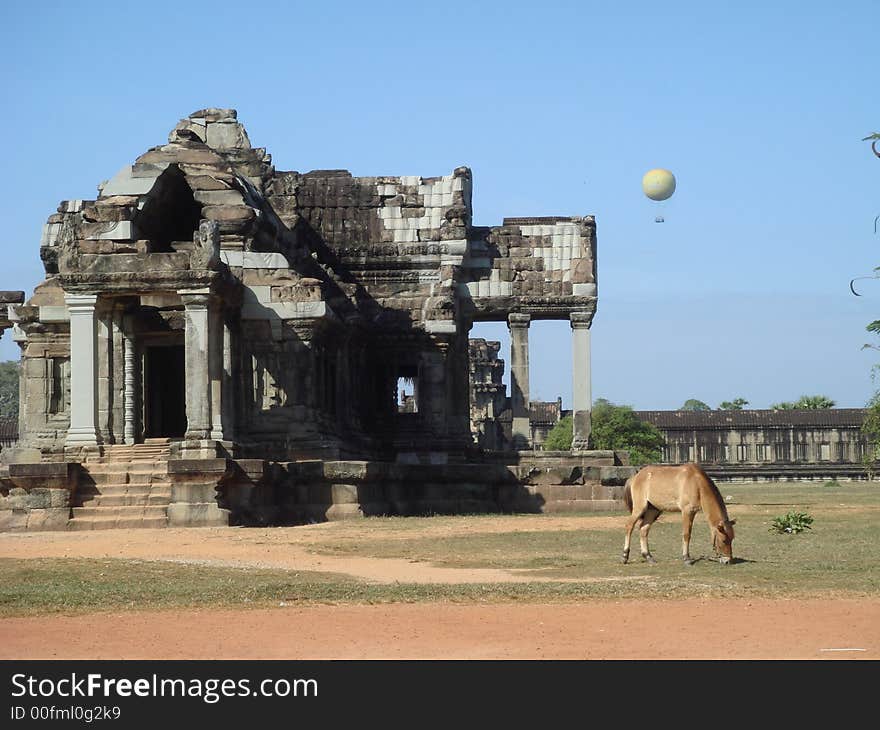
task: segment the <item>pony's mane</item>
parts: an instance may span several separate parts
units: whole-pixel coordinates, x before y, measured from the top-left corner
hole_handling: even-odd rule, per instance
[[[714,481],[705,471],[701,466],[700,470],[705,478],[708,485],[709,489],[715,497],[720,508],[725,521],[729,521],[729,516],[726,508],[726,504],[717,486]]]

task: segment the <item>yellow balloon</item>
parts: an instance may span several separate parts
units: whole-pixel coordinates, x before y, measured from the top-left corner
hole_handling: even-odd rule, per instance
[[[651,169],[643,176],[642,185],[644,194],[649,198],[656,201],[660,201],[668,199],[675,191],[676,183],[674,175],[669,171],[665,169]]]

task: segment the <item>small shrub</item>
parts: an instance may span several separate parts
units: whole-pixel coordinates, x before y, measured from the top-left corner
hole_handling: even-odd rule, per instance
[[[567,451],[571,449],[573,437],[573,420],[571,416],[565,416],[557,422],[548,434],[542,446],[543,450],[550,451]]]
[[[832,480],[825,482],[824,487],[839,487],[841,486],[839,482],[835,479],[832,479]]]
[[[811,528],[813,517],[806,513],[796,512],[789,512],[785,515],[776,517],[771,524],[769,532],[775,532],[781,534],[796,534]]]

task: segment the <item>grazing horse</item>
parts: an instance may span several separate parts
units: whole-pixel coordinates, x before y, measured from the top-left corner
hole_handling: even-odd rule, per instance
[[[641,556],[650,563],[656,563],[648,548],[648,533],[653,523],[663,511],[682,512],[682,558],[687,565],[693,565],[689,550],[693,521],[697,512],[704,511],[712,533],[713,547],[722,565],[731,561],[735,519],[730,521],[725,505],[716,485],[698,464],[686,464],[678,466],[646,466],[626,481],[624,499],[631,514],[626,526],[623,556],[623,563],[627,563],[629,558],[631,535],[634,525],[639,524]]]

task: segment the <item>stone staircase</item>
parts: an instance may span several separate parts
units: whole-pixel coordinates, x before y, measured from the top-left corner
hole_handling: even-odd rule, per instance
[[[170,453],[170,443],[164,439],[151,439],[142,444],[128,445],[113,445],[105,447],[103,456],[88,460],[82,465],[86,473],[78,487],[68,526],[69,530],[86,530],[124,528],[148,528],[167,527],[167,508],[171,498],[171,486],[167,474],[167,465]]]

